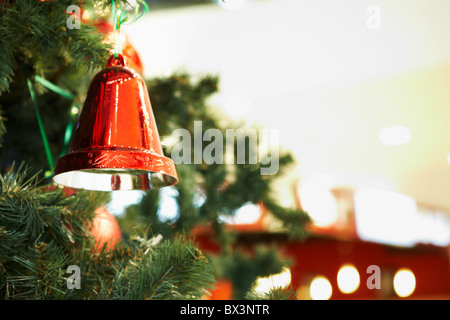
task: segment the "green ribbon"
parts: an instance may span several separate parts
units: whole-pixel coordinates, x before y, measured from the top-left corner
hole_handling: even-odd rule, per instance
[[[64,89],[41,77],[37,75],[35,75],[35,80],[40,83],[48,89],[70,100],[74,100],[75,96],[70,92],[69,91]],[[61,156],[65,155],[67,153],[69,145],[73,130],[74,125],[73,121],[70,121],[66,128],[64,138],[64,142],[62,151],[60,155]],[[75,107],[75,105],[71,107]]]
[[[35,75],[35,80],[40,83],[48,89],[70,100],[74,100],[74,95],[70,92],[62,88],[43,78],[37,75]]]
[[[45,172],[45,177],[49,177],[52,175],[54,168],[54,163],[49,144],[47,136],[45,131],[40,113],[37,105],[36,96],[31,80],[27,79],[28,86],[30,94],[36,115],[40,131],[41,137],[43,141],[45,153],[50,170]],[[70,92],[37,75],[33,78],[48,89],[70,100],[74,100],[75,96]],[[64,142],[63,149],[60,156],[67,154],[69,144],[72,136],[74,124],[73,121],[70,121],[66,128],[64,138]]]
[[[120,28],[123,23],[129,22],[129,24],[133,24],[147,12],[150,10],[147,4],[144,0],[137,0],[136,5],[134,9],[134,16],[132,20],[128,21],[129,19],[128,13],[121,8],[119,3],[116,4],[115,0],[111,0],[112,2],[112,12],[114,31],[115,29],[114,36],[114,55],[117,59],[118,54],[122,54],[122,50],[121,45],[119,40],[120,32]],[[139,14],[140,8],[142,4],[143,10]]]
[[[46,157],[51,171],[46,171],[45,173],[45,177],[47,177],[51,176],[54,169],[54,164],[53,159],[45,131],[40,114],[36,100],[35,94],[32,83],[31,83],[30,79],[27,79],[28,86],[31,98],[34,108],[39,127],[41,136],[43,141]]]
[[[67,154],[70,141],[72,136],[74,125],[73,121],[70,121],[66,128],[64,138],[64,142],[62,151],[60,155],[61,156]]]

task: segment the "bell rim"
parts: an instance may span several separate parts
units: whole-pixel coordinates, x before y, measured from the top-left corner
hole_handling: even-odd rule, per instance
[[[72,172],[84,172],[99,175],[103,174],[108,175],[112,175],[111,171],[117,171],[117,173],[126,174],[127,172],[131,175],[135,174],[146,175],[144,174],[161,175],[160,180],[165,182],[161,186],[168,186],[176,184],[179,181],[173,160],[165,156],[159,154],[137,150],[124,149],[120,150],[111,149],[109,150],[101,149],[99,150],[84,150],[67,154],[59,158],[54,169],[53,181],[58,184],[74,188],[76,187],[58,182],[57,176]],[[90,189],[88,187],[82,189]]]
[[[143,190],[156,189],[173,185],[178,182],[176,178],[170,175],[160,172],[137,170],[132,171],[123,169],[123,172],[116,172],[115,174],[106,171],[109,169],[87,169],[85,170],[76,170],[68,171],[57,174],[53,177],[53,182],[60,187],[67,187],[72,189],[109,192],[110,191],[122,191]],[[91,183],[97,180],[102,180],[102,183]],[[92,182],[90,183],[86,183],[86,179]],[[124,181],[126,183],[119,183]]]

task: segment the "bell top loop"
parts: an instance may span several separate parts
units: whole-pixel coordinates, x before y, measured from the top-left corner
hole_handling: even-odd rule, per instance
[[[121,66],[125,67],[126,65],[126,61],[124,57],[120,54],[117,54],[117,58],[115,55],[111,55],[111,56],[108,61],[106,66],[107,68],[110,67]]]

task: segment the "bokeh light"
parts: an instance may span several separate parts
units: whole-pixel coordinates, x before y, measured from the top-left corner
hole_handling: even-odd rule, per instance
[[[338,286],[341,292],[348,294],[355,292],[358,288],[360,284],[360,276],[357,270],[354,265],[348,264],[344,264],[339,270],[337,276],[337,280]]]

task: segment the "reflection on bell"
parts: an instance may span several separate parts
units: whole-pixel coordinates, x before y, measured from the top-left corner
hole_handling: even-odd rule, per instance
[[[132,69],[126,66],[123,56],[118,55],[116,59],[113,54],[109,60],[106,67],[95,76],[91,82],[78,124],[69,148],[68,154],[60,158],[56,165],[53,180],[58,184],[72,188],[103,191],[122,190],[142,190],[171,185],[177,183],[177,175],[173,161],[163,155],[158,132],[145,83],[140,75]]]

